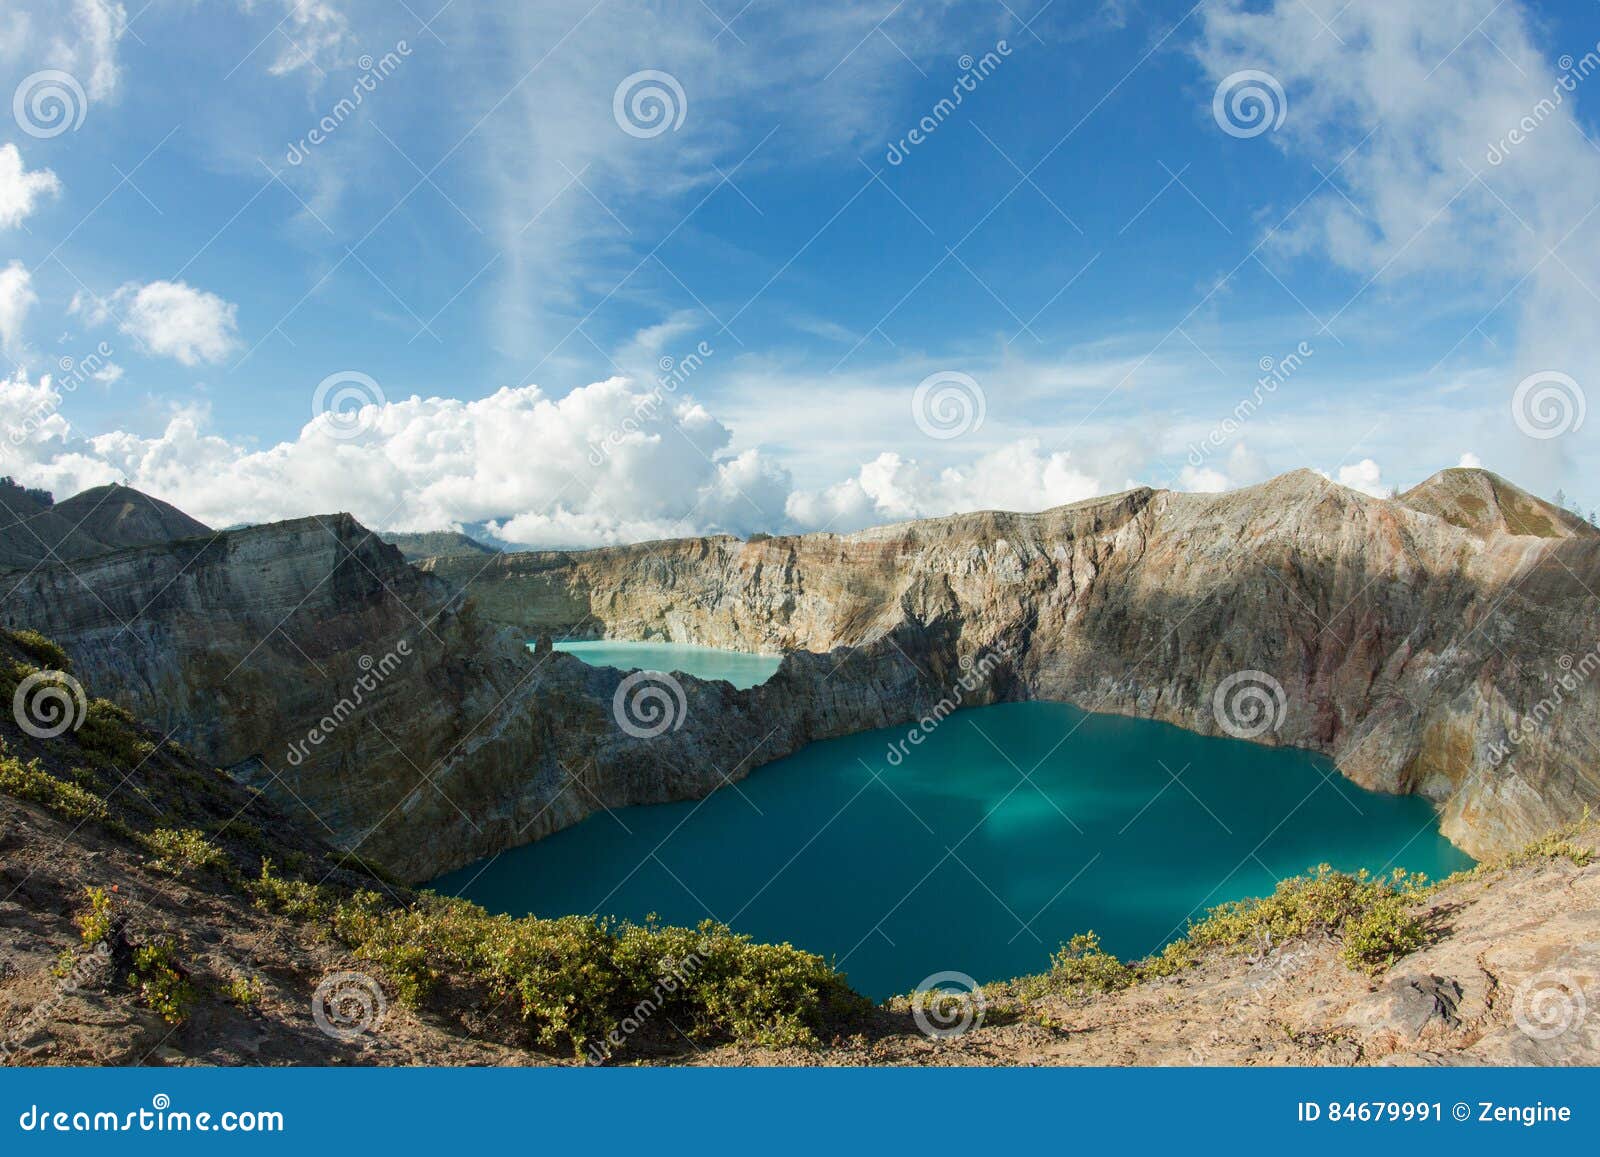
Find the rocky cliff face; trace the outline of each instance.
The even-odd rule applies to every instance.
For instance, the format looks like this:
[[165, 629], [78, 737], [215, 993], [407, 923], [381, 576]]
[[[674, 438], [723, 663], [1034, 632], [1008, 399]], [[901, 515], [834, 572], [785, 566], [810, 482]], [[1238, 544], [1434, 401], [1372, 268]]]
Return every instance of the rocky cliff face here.
[[[503, 555], [484, 565], [441, 558], [422, 566], [472, 595], [487, 618], [521, 630], [663, 639], [760, 650], [829, 650], [889, 638], [901, 642], [938, 623], [959, 657], [1005, 649], [1005, 695], [1068, 700], [1086, 708], [1164, 719], [1204, 733], [1219, 733], [1225, 719], [1264, 742], [1294, 744], [1329, 753], [1347, 775], [1369, 788], [1424, 794], [1440, 807], [1445, 832], [1475, 855], [1516, 847], [1600, 799], [1600, 776], [1593, 759], [1600, 694], [1600, 539], [1590, 527], [1484, 471], [1450, 470], [1395, 501], [1375, 500], [1304, 471], [1227, 495], [1193, 495], [1141, 490], [1032, 515], [983, 513], [835, 535], [764, 539], [705, 538], [585, 552]], [[1248, 716], [1252, 685], [1262, 686], [1268, 726]]]
[[[518, 633], [483, 623], [470, 599], [453, 598], [446, 584], [405, 564], [400, 554], [346, 516], [306, 519], [1, 575], [0, 623], [42, 631], [68, 648], [76, 673], [182, 743], [268, 793], [343, 849], [409, 880], [423, 880], [487, 854], [541, 837], [601, 808], [699, 797], [810, 741], [897, 722], [953, 677], [951, 641], [935, 629], [905, 640], [905, 654], [887, 640], [838, 656], [794, 654], [766, 686], [743, 691], [682, 676], [669, 730], [649, 737], [620, 728], [614, 700], [624, 675], [548, 651], [531, 656]], [[633, 719], [649, 708], [648, 687], [623, 697]]]
[[[414, 881], [561, 828], [599, 808], [698, 797], [814, 739], [903, 722], [931, 709], [966, 675], [965, 703], [1034, 696], [1174, 722], [1205, 733], [1231, 729], [1326, 752], [1358, 783], [1435, 800], [1449, 835], [1477, 855], [1518, 846], [1600, 800], [1593, 750], [1600, 651], [1600, 537], [1493, 476], [1450, 472], [1396, 501], [1372, 500], [1303, 471], [1229, 495], [1188, 495], [1142, 490], [1032, 515], [983, 513], [835, 535], [762, 539], [703, 538], [596, 551], [434, 559], [417, 569], [344, 515], [279, 524], [0, 575], [0, 623], [40, 630], [65, 644], [83, 674], [183, 742], [293, 807], [308, 809], [336, 844]], [[521, 642], [547, 632], [791, 651], [771, 682], [748, 691], [680, 676], [663, 701], [671, 722], [655, 736], [618, 723], [642, 689], [560, 653], [529, 654]], [[1263, 686], [1260, 718], [1235, 693]], [[1490, 486], [1493, 503], [1471, 504], [1477, 482]]]

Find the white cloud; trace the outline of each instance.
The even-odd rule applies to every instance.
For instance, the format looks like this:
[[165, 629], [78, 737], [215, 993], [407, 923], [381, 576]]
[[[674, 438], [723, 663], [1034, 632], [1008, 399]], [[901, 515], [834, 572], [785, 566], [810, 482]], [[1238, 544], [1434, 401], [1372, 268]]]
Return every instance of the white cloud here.
[[[283, 44], [268, 70], [273, 75], [286, 75], [307, 67], [317, 72], [336, 66], [351, 38], [347, 18], [336, 6], [323, 0], [279, 0], [277, 7], [284, 11], [270, 38]], [[255, 7], [254, 0], [246, 0], [244, 6], [247, 11]]]
[[8, 143], [0, 146], [0, 229], [15, 227], [34, 212], [36, 203], [45, 196], [58, 193], [61, 186], [54, 172], [48, 169], [26, 171], [20, 151], [15, 144]]
[[1226, 474], [1216, 468], [1186, 465], [1181, 472], [1179, 482], [1181, 489], [1198, 493], [1215, 493], [1230, 489], [1230, 480]]
[[[1593, 194], [1600, 185], [1600, 152], [1589, 142], [1582, 110], [1600, 97], [1595, 80], [1563, 75], [1557, 52], [1580, 58], [1594, 50], [1593, 30], [1547, 54], [1538, 46], [1528, 5], [1500, 0], [1465, 0], [1443, 5], [1422, 0], [1353, 0], [1334, 14], [1297, 0], [1250, 3], [1222, 0], [1202, 8], [1203, 35], [1196, 52], [1214, 80], [1240, 69], [1263, 69], [1282, 83], [1289, 109], [1280, 131], [1242, 145], [1267, 147], [1269, 141], [1316, 165], [1329, 181], [1295, 212], [1272, 246], [1280, 255], [1317, 254], [1349, 272], [1372, 304], [1404, 294], [1422, 311], [1441, 298], [1458, 305], [1465, 340], [1476, 322], [1499, 322], [1502, 311], [1516, 326], [1514, 363], [1501, 369], [1504, 399], [1526, 374], [1553, 368], [1577, 375], [1600, 361], [1600, 333], [1593, 324], [1594, 286], [1600, 285], [1600, 215], [1593, 215]], [[1494, 449], [1528, 483], [1552, 485], [1575, 474], [1576, 441], [1518, 438], [1503, 410]], [[1355, 318], [1346, 312], [1331, 321], [1335, 333], [1348, 332]], [[1463, 340], [1460, 357], [1471, 357], [1476, 343]]]
[[0, 350], [13, 359], [20, 357], [22, 349], [22, 332], [28, 312], [38, 299], [32, 288], [31, 274], [20, 261], [13, 261], [0, 272]]
[[[552, 400], [537, 387], [507, 388], [479, 401], [411, 397], [364, 409], [360, 436], [345, 439], [328, 415], [313, 416], [295, 440], [257, 451], [209, 433], [204, 411], [179, 410], [153, 438], [121, 431], [82, 439], [57, 412], [15, 447], [23, 463], [11, 473], [63, 495], [120, 478], [214, 524], [266, 521], [345, 509], [375, 528], [420, 530], [485, 523], [508, 541], [530, 546], [596, 545], [702, 533], [854, 528], [896, 519], [991, 508], [1033, 510], [1089, 497], [1109, 489], [1064, 453], [1044, 454], [1035, 440], [1001, 448], [970, 463], [935, 471], [890, 452], [881, 455], [843, 483], [816, 493], [795, 492], [788, 472], [756, 448], [733, 454], [729, 429], [691, 399], [653, 395], [623, 379], [609, 379]], [[49, 378], [34, 383], [19, 375], [0, 384], [0, 414], [31, 413], [49, 393]]]
[[1457, 464], [1458, 468], [1481, 468], [1483, 464], [1479, 457], [1475, 454], [1469, 451], [1462, 454]]
[[161, 280], [142, 285], [128, 282], [107, 298], [93, 298], [80, 294], [74, 298], [69, 311], [83, 314], [91, 324], [105, 324], [108, 319], [117, 319], [119, 330], [135, 338], [148, 353], [171, 357], [187, 366], [220, 361], [236, 346], [236, 306], [217, 295], [192, 287], [185, 282]]
[[124, 4], [102, 0], [8, 0], [0, 20], [0, 65], [17, 77], [44, 69], [57, 69], [68, 72], [80, 83], [91, 102], [115, 100], [121, 76], [117, 55], [118, 45], [127, 28], [128, 18]]
[[[1373, 497], [1386, 498], [1389, 494], [1389, 488], [1382, 483], [1381, 470], [1377, 462], [1370, 458], [1366, 458], [1357, 463], [1338, 467], [1337, 480], [1340, 484]], [[1326, 472], [1319, 472], [1328, 477]]]
[[790, 496], [786, 510], [797, 526], [845, 531], [886, 522], [987, 509], [1034, 511], [1085, 499], [1107, 491], [1102, 480], [1081, 470], [1068, 452], [1042, 453], [1038, 439], [1024, 439], [996, 450], [968, 463], [935, 472], [894, 452], [885, 452], [861, 467], [854, 477], [819, 491], [799, 491]]

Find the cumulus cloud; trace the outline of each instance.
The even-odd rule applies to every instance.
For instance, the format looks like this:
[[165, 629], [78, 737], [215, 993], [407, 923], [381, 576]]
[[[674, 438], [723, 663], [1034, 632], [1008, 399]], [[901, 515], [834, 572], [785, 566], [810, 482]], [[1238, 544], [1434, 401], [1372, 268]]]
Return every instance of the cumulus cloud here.
[[694, 400], [613, 377], [553, 399], [537, 387], [506, 388], [475, 402], [420, 396], [368, 405], [356, 415], [314, 414], [295, 439], [262, 450], [245, 447], [212, 433], [204, 410], [176, 411], [159, 434], [148, 437], [122, 432], [79, 437], [53, 402], [50, 378], [31, 381], [20, 374], [0, 384], [0, 415], [49, 415], [14, 428], [6, 443], [21, 462], [6, 469], [28, 483], [66, 494], [121, 478], [215, 525], [268, 521], [342, 509], [381, 529], [426, 530], [480, 525], [515, 545], [552, 547], [618, 543], [713, 532], [844, 530], [900, 519], [983, 509], [1035, 510], [1092, 496], [1109, 489], [1063, 452], [1044, 454], [1035, 439], [1000, 448], [970, 463], [933, 470], [895, 453], [882, 454], [844, 482], [818, 491], [796, 491], [787, 470], [756, 448], [734, 452], [731, 431]]
[[1483, 464], [1480, 458], [1475, 454], [1469, 451], [1462, 454], [1457, 464], [1458, 468], [1481, 468]]
[[28, 312], [38, 299], [32, 288], [31, 274], [20, 261], [13, 261], [0, 272], [0, 348], [8, 357], [19, 358], [22, 347], [22, 332]]
[[60, 184], [54, 172], [48, 169], [26, 170], [20, 152], [15, 144], [0, 145], [0, 229], [15, 227], [32, 214], [38, 201], [45, 197], [59, 192]]
[[[721, 530], [742, 533], [781, 524], [788, 476], [754, 452], [728, 455], [731, 433], [700, 406], [611, 379], [552, 400], [537, 387], [507, 388], [479, 401], [414, 397], [367, 406], [357, 419], [312, 414], [296, 439], [262, 450], [250, 449], [209, 432], [204, 410], [181, 410], [152, 438], [121, 431], [82, 438], [59, 416], [25, 436], [15, 450], [24, 460], [12, 473], [65, 495], [119, 477], [217, 525], [271, 520], [346, 509], [371, 526], [402, 531], [488, 523], [508, 540], [527, 545], [600, 544]], [[51, 384], [18, 376], [0, 385], [0, 413], [34, 413]]]
[[[1336, 480], [1342, 485], [1377, 498], [1386, 498], [1389, 494], [1389, 488], [1383, 484], [1380, 465], [1371, 458], [1366, 458], [1357, 463], [1339, 467]], [[1318, 471], [1326, 477], [1331, 477], [1324, 472]]]
[[886, 522], [987, 509], [1036, 510], [1082, 500], [1106, 492], [1101, 480], [1081, 470], [1068, 452], [1041, 453], [1038, 439], [1024, 439], [982, 456], [971, 463], [933, 471], [894, 452], [885, 452], [861, 467], [855, 476], [819, 491], [799, 491], [790, 496], [785, 508], [796, 525], [844, 531]]
[[1202, 493], [1215, 493], [1230, 489], [1230, 480], [1224, 472], [1215, 468], [1186, 465], [1181, 472], [1179, 480], [1180, 488], [1189, 492]]
[[93, 298], [80, 294], [72, 301], [71, 312], [84, 315], [91, 324], [103, 324], [115, 318], [121, 331], [133, 337], [149, 353], [173, 358], [187, 366], [223, 360], [236, 345], [236, 306], [215, 294], [191, 287], [186, 282], [160, 280], [143, 285], [128, 283], [106, 298]]

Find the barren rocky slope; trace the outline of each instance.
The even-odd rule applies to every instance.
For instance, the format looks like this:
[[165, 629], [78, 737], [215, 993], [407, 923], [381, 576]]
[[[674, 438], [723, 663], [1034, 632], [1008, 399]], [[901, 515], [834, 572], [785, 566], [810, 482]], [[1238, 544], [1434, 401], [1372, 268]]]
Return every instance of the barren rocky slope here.
[[[755, 539], [702, 538], [605, 550], [436, 559], [416, 568], [346, 516], [299, 520], [0, 575], [0, 622], [55, 636], [94, 683], [208, 758], [296, 809], [305, 808], [332, 840], [414, 881], [566, 826], [597, 808], [697, 797], [815, 739], [905, 721], [931, 709], [978, 655], [999, 655], [965, 703], [1041, 696], [1218, 731], [1217, 691], [1239, 672], [1261, 672], [1284, 689], [1258, 739], [1324, 750], [1364, 786], [1424, 794], [1440, 807], [1445, 832], [1477, 856], [1508, 850], [1578, 817], [1600, 794], [1593, 752], [1600, 695], [1590, 677], [1600, 662], [1600, 540], [1591, 529], [1483, 471], [1447, 471], [1396, 501], [1373, 500], [1304, 471], [1221, 496], [1140, 490], [1032, 515], [980, 513], [837, 535]], [[773, 681], [747, 691], [685, 677], [676, 728], [647, 739], [624, 732], [612, 707], [622, 676], [557, 653], [527, 654], [521, 641], [546, 632], [791, 650]]]
[[170, 505], [122, 485], [98, 486], [59, 503], [48, 502], [48, 495], [16, 486], [7, 479], [0, 479], [0, 567], [13, 566], [29, 567], [46, 562], [66, 562], [131, 547], [211, 533], [207, 527]]

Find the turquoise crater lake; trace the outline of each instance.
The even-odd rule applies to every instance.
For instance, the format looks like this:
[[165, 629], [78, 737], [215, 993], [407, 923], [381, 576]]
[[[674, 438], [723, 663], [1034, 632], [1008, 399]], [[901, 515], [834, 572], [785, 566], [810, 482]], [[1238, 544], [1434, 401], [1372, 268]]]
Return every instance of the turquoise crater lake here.
[[1064, 704], [1027, 702], [958, 711], [895, 763], [889, 753], [907, 730], [895, 727], [814, 744], [698, 801], [600, 812], [568, 829], [440, 878], [433, 887], [477, 901], [492, 911], [547, 916], [595, 913], [639, 920], [652, 912], [677, 925], [714, 917], [762, 941], [786, 941], [836, 960], [858, 990], [877, 998], [909, 991], [930, 974], [954, 969], [986, 982], [1046, 970], [1050, 953], [1075, 932], [1096, 929], [1107, 949], [1127, 958], [1157, 950], [1212, 904], [1272, 891], [1277, 880], [1324, 861], [1344, 870], [1404, 868], [1438, 877], [1473, 863], [1439, 834], [1431, 806], [1419, 798], [1370, 794], [1346, 780], [1321, 755], [1193, 734], [1162, 723], [1085, 712]]
[[726, 680], [739, 689], [762, 684], [775, 673], [782, 660], [782, 655], [739, 652], [685, 644], [604, 640], [558, 641], [554, 646], [555, 650], [570, 653], [591, 665], [633, 670], [641, 669], [684, 673], [708, 680]]

